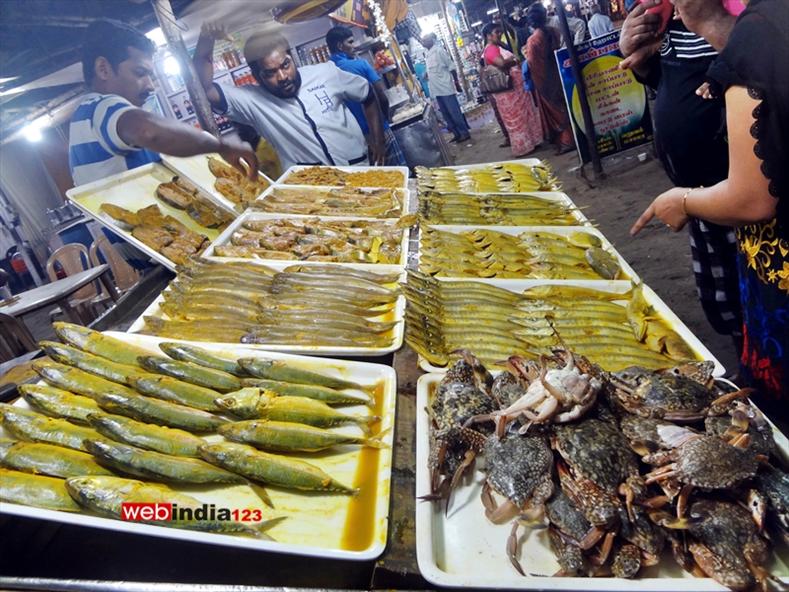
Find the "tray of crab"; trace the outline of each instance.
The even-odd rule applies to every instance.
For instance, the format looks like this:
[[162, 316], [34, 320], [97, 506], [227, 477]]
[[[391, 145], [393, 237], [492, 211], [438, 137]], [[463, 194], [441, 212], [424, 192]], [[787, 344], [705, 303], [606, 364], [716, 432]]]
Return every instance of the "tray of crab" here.
[[[479, 365], [460, 365], [445, 375], [429, 374], [420, 377], [417, 387], [416, 497], [416, 539], [418, 566], [423, 576], [435, 585], [487, 589], [700, 591], [755, 588], [757, 584], [789, 584], [785, 501], [789, 488], [789, 476], [778, 466], [788, 458], [787, 440], [746, 398], [749, 391], [703, 389], [698, 379], [709, 385], [710, 365], [685, 366], [686, 376], [644, 373], [619, 383], [617, 395], [635, 415], [616, 404], [609, 407], [590, 395], [605, 387], [579, 357], [571, 362], [565, 352], [544, 362], [553, 380], [563, 373], [584, 384], [582, 400], [566, 400], [556, 408], [543, 404], [557, 392], [540, 386], [540, 364], [527, 367], [522, 360], [486, 383]], [[656, 392], [651, 404], [684, 416], [683, 422], [645, 419], [649, 411], [632, 387], [650, 380], [653, 387], [663, 378], [662, 385], [677, 388], [680, 379], [693, 385], [674, 400]], [[648, 464], [638, 458], [649, 450], [656, 450]], [[537, 410], [548, 423], [531, 423]], [[452, 430], [452, 426], [469, 426], [464, 430]], [[768, 455], [770, 465], [759, 460]]]
[[[671, 366], [677, 358], [712, 361], [716, 377], [723, 376], [726, 370], [709, 350], [649, 286], [622, 281], [544, 280], [430, 278], [410, 272], [404, 289], [409, 302], [406, 308], [406, 341], [419, 353], [419, 366], [427, 372], [445, 372], [456, 350], [477, 347], [487, 363], [492, 365], [514, 353], [534, 356], [535, 346], [551, 342], [546, 347], [567, 343], [607, 370], [619, 370], [635, 364], [656, 368]], [[621, 308], [615, 334], [607, 331], [595, 307], [601, 302], [608, 307], [615, 305]], [[528, 291], [540, 291], [532, 296], [539, 301], [540, 313], [532, 312], [533, 303], [509, 294], [522, 295]], [[574, 336], [562, 326], [577, 326], [581, 334]], [[637, 340], [631, 321], [643, 332], [642, 341]], [[610, 294], [622, 294], [622, 299], [611, 298]], [[585, 302], [592, 303], [590, 311], [585, 310]], [[446, 293], [443, 286], [452, 286]]]
[[308, 265], [315, 263], [335, 263], [341, 265], [406, 265], [408, 238], [407, 229], [400, 227], [397, 220], [359, 217], [354, 218], [335, 216], [309, 216], [290, 214], [271, 214], [248, 210], [227, 227], [204, 251], [203, 256], [225, 260], [243, 260], [256, 259], [264, 262], [285, 261], [301, 262]]
[[[42, 342], [52, 361], [37, 362], [34, 366], [46, 382], [20, 386], [24, 398], [13, 405], [0, 404], [0, 513], [177, 540], [263, 551], [352, 560], [371, 560], [382, 552], [386, 542], [396, 378], [392, 368], [376, 364], [296, 356], [219, 344], [164, 343], [159, 338], [118, 333], [99, 334], [64, 322], [55, 331], [72, 345]], [[242, 358], [277, 380], [247, 378], [239, 391]], [[157, 507], [157, 514], [122, 515], [126, 503]], [[293, 415], [299, 408], [308, 415]]]
[[636, 273], [601, 232], [591, 227], [565, 226], [423, 225], [420, 229], [419, 268], [423, 273], [448, 278], [520, 278], [524, 279], [639, 280]]

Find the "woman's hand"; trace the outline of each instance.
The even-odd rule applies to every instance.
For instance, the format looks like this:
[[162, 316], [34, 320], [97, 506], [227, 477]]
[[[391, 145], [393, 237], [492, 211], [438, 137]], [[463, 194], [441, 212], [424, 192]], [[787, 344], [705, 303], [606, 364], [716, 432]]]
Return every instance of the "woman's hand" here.
[[683, 197], [689, 189], [676, 187], [665, 192], [657, 197], [637, 220], [630, 231], [631, 236], [634, 236], [655, 217], [656, 217], [666, 224], [672, 231], [678, 232], [684, 227], [688, 220], [688, 215], [685, 213], [683, 205]]

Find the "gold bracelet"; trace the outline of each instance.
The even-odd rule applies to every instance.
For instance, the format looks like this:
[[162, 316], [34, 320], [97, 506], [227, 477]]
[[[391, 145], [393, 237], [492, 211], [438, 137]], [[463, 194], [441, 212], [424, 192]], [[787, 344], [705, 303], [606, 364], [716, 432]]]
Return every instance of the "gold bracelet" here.
[[682, 207], [683, 213], [688, 217], [692, 217], [688, 213], [686, 207], [686, 203], [687, 199], [692, 192], [696, 189], [703, 189], [703, 185], [701, 186], [687, 189], [682, 198]]

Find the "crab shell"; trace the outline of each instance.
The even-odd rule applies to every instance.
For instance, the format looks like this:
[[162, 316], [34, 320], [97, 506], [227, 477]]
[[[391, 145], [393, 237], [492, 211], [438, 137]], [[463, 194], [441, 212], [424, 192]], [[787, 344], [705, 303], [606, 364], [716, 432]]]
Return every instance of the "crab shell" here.
[[641, 552], [635, 545], [627, 544], [616, 550], [614, 556], [612, 564], [612, 572], [615, 577], [624, 578], [632, 578], [636, 576], [640, 570], [642, 565], [641, 558]]
[[706, 489], [727, 489], [755, 475], [759, 467], [758, 458], [753, 451], [736, 447], [715, 436], [700, 435], [689, 440], [669, 453], [670, 458], [675, 461], [674, 476], [682, 482], [688, 484]]
[[545, 438], [534, 436], [525, 437], [517, 435], [510, 435], [503, 440], [494, 435], [485, 441], [484, 452], [488, 484], [498, 493], [505, 497], [518, 508], [522, 509], [529, 505], [539, 504], [549, 498], [553, 491], [552, 473], [553, 456]]

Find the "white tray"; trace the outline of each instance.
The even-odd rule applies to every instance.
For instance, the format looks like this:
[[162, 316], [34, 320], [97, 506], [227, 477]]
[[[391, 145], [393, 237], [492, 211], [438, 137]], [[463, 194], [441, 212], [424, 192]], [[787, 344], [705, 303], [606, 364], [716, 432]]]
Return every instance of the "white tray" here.
[[[400, 171], [403, 176], [403, 184], [395, 188], [407, 189], [409, 175], [409, 171], [408, 167], [396, 166], [340, 166], [318, 165], [311, 166], [309, 165], [294, 165], [290, 167], [277, 179], [276, 184], [281, 185], [291, 185], [287, 180], [291, 173], [305, 169], [318, 167], [323, 168], [331, 168], [346, 172], [364, 172], [374, 170], [379, 170], [390, 171], [395, 170]], [[376, 188], [375, 186], [363, 187], [366, 188]], [[317, 187], [326, 187], [324, 186], [314, 186]]]
[[[410, 201], [410, 191], [407, 189], [395, 188], [356, 188], [340, 186], [323, 186], [301, 185], [273, 185], [266, 189], [250, 206], [250, 208], [260, 207], [261, 202], [265, 201], [271, 192], [278, 190], [283, 191], [298, 191], [307, 193], [337, 189], [359, 189], [363, 191], [376, 190], [391, 190], [399, 192], [402, 203], [402, 207], [399, 216], [407, 214]], [[342, 214], [338, 213], [331, 216], [346, 218], [358, 218], [358, 216], [351, 214]], [[388, 218], [378, 218], [381, 219], [396, 220], [397, 216]], [[283, 213], [279, 215], [304, 215], [298, 214]], [[315, 214], [318, 216], [323, 216], [323, 214]], [[275, 212], [266, 212], [269, 213], [277, 213]], [[313, 216], [312, 214], [307, 216]]]
[[[220, 233], [218, 229], [209, 229], [199, 225], [184, 211], [168, 205], [156, 197], [155, 193], [159, 184], [172, 181], [175, 171], [160, 163], [150, 163], [140, 167], [90, 183], [70, 189], [65, 193], [72, 203], [87, 215], [119, 235], [152, 258], [171, 270], [175, 270], [176, 264], [165, 256], [133, 237], [131, 233], [121, 228], [113, 218], [100, 212], [100, 206], [104, 203], [110, 203], [134, 212], [153, 204], [157, 205], [163, 214], [171, 216], [192, 230], [207, 237], [210, 241], [216, 239]], [[213, 196], [201, 191], [204, 196], [214, 202]]]
[[249, 210], [237, 217], [205, 250], [202, 255], [208, 258], [220, 261], [258, 261], [270, 266], [274, 262], [280, 263], [287, 262], [291, 264], [302, 264], [306, 265], [327, 264], [345, 266], [360, 266], [365, 269], [373, 269], [382, 265], [388, 265], [405, 266], [407, 260], [408, 240], [408, 228], [402, 229], [401, 248], [400, 260], [395, 264], [385, 264], [350, 262], [305, 261], [296, 259], [285, 260], [275, 259], [260, 259], [232, 257], [221, 257], [214, 254], [215, 246], [229, 243], [232, 235], [246, 220], [272, 220], [295, 219], [317, 219], [327, 221], [334, 221], [362, 220], [390, 224], [395, 224], [397, 220], [362, 217], [320, 216], [288, 214], [266, 213]]
[[[454, 491], [449, 512], [445, 515], [443, 507], [417, 498], [430, 493], [430, 481], [428, 465], [429, 439], [429, 421], [426, 411], [431, 393], [443, 376], [439, 373], [420, 376], [417, 385], [416, 416], [416, 544], [418, 566], [423, 576], [434, 585], [460, 588], [542, 590], [593, 590], [618, 591], [641, 590], [673, 592], [678, 591], [723, 591], [728, 590], [709, 578], [696, 578], [685, 572], [669, 557], [670, 553], [665, 550], [660, 565], [644, 569], [640, 576], [632, 580], [609, 577], [550, 577], [560, 568], [548, 543], [546, 530], [521, 531], [520, 561], [526, 573], [541, 574], [548, 577], [532, 576], [524, 577], [517, 574], [506, 556], [505, 546], [512, 524], [494, 525], [486, 519], [480, 497], [483, 474], [476, 469], [472, 484], [461, 485]], [[769, 567], [772, 574], [779, 574], [784, 582], [789, 582], [789, 565], [778, 556], [783, 547], [778, 547], [773, 555], [776, 559]], [[776, 442], [786, 454], [786, 439], [776, 433]]]
[[[440, 281], [473, 281], [487, 284], [519, 293], [536, 286], [547, 285], [571, 285], [607, 291], [614, 293], [625, 293], [633, 285], [628, 281], [564, 280], [524, 280], [502, 279], [447, 278], [434, 278]], [[705, 346], [649, 286], [643, 284], [644, 296], [648, 304], [654, 307], [657, 313], [686, 343], [700, 359], [713, 361], [715, 365], [713, 375], [719, 377], [725, 375], [725, 369], [722, 365]], [[435, 366], [419, 355], [419, 367], [428, 372], [444, 373], [448, 367]]]
[[[370, 363], [323, 359], [266, 352], [267, 358], [292, 360], [305, 368], [367, 384], [382, 383], [378, 393], [381, 400], [375, 410], [382, 418], [381, 427], [387, 447], [376, 452], [358, 447], [350, 447], [335, 454], [297, 455], [321, 468], [343, 483], [356, 484], [361, 480], [359, 463], [363, 454], [367, 463], [371, 454], [378, 454], [376, 476], [369, 481], [375, 482], [375, 498], [366, 500], [368, 508], [360, 508], [362, 515], [351, 516], [351, 504], [364, 503], [365, 495], [354, 497], [341, 495], [303, 494], [272, 488], [266, 488], [275, 506], [273, 510], [264, 506], [248, 486], [233, 486], [173, 488], [207, 503], [215, 503], [217, 507], [246, 508], [261, 508], [265, 517], [285, 515], [289, 517], [268, 532], [277, 541], [267, 541], [244, 537], [191, 531], [104, 518], [81, 513], [69, 513], [0, 502], [0, 512], [31, 518], [50, 520], [77, 525], [210, 544], [273, 552], [337, 559], [364, 561], [373, 559], [383, 552], [387, 535], [394, 418], [396, 394], [396, 375], [391, 367]], [[372, 522], [372, 542], [364, 548], [352, 550], [342, 548], [343, 532], [357, 528], [360, 521]], [[199, 347], [239, 357], [264, 355], [259, 349], [206, 343], [194, 343]], [[112, 332], [107, 334], [158, 353], [159, 338]], [[342, 407], [346, 413], [365, 413], [368, 408], [364, 406]], [[220, 436], [209, 436], [212, 441], [219, 440]], [[357, 427], [347, 429], [362, 434]], [[21, 398], [17, 404], [27, 406]]]
[[[588, 226], [506, 226], [484, 225], [435, 225], [429, 224], [428, 226], [434, 229], [455, 234], [477, 230], [484, 230], [493, 231], [512, 236], [530, 232], [535, 233], [544, 232], [564, 236], [568, 236], [574, 232], [586, 232], [599, 238], [602, 243], [602, 248], [617, 258], [622, 271], [628, 277], [623, 280], [639, 281], [639, 277], [623, 257], [598, 229]], [[476, 279], [464, 276], [459, 277], [449, 276], [443, 276], [448, 279], [452, 278], [457, 280]], [[421, 259], [421, 232], [418, 257]], [[568, 279], [563, 281], [573, 281]]]
[[492, 166], [507, 164], [519, 164], [529, 166], [535, 166], [541, 164], [543, 160], [535, 158], [526, 158], [522, 159], [517, 159], [500, 161], [484, 162], [461, 165], [455, 165], [439, 167], [428, 167], [431, 168], [440, 168], [458, 170], [477, 170]]
[[[590, 226], [594, 225], [572, 200], [567, 194], [559, 191], [543, 191], [523, 192], [519, 193], [515, 192], [485, 192], [479, 193], [458, 191], [453, 193], [461, 193], [476, 196], [482, 196], [489, 195], [494, 198], [501, 193], [509, 195], [521, 195], [538, 198], [549, 201], [556, 201], [569, 208], [573, 208], [571, 214], [578, 222], [579, 225]], [[440, 194], [443, 192], [436, 192], [435, 193]]]
[[[229, 200], [216, 190], [214, 186], [217, 177], [208, 169], [208, 157], [214, 157], [227, 164], [218, 153], [209, 155], [198, 155], [190, 157], [177, 157], [162, 155], [162, 162], [182, 176], [189, 180], [211, 196], [214, 202], [222, 206], [227, 211], [237, 215], [243, 211], [239, 205]], [[262, 173], [259, 173], [259, 177], [266, 181], [269, 187], [273, 185], [274, 181]]]

